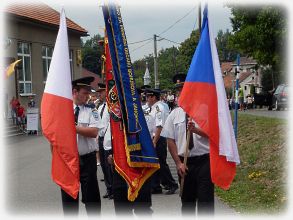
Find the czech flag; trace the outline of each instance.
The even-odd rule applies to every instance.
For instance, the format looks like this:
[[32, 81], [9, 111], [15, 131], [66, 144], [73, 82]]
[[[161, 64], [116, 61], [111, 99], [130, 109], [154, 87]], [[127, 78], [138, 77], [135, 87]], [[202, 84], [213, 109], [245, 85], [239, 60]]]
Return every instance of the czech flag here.
[[214, 38], [209, 28], [210, 24], [208, 17], [207, 7], [205, 7], [201, 36], [190, 66], [183, 89], [179, 98], [178, 103], [185, 111], [200, 127], [209, 137], [210, 152], [211, 177], [214, 184], [224, 189], [229, 189], [231, 183], [236, 173], [236, 164], [240, 163], [235, 135], [233, 130], [232, 123], [227, 101], [226, 94], [222, 77], [218, 55]]
[[68, 41], [66, 21], [64, 9], [62, 9], [60, 21], [60, 25], [55, 45], [51, 63], [41, 104], [41, 120], [43, 133], [50, 143], [52, 147], [52, 179], [68, 194], [73, 198], [77, 198], [80, 184], [79, 179], [79, 157], [77, 145], [76, 131], [74, 119], [72, 89]]

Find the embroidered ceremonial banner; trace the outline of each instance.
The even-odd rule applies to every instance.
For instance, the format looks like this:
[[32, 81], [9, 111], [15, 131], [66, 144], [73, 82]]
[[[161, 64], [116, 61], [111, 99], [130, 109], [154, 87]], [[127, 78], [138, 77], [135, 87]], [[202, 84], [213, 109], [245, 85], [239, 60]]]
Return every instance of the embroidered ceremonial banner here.
[[120, 12], [118, 8], [114, 5], [104, 5], [103, 10], [106, 29], [108, 37], [105, 41], [106, 57], [106, 78], [107, 100], [111, 117], [111, 122], [112, 144], [114, 155], [115, 170], [125, 179], [129, 186], [128, 197], [129, 201], [134, 201], [137, 196], [139, 191], [146, 179], [150, 177], [155, 171], [159, 169], [159, 163], [147, 126], [140, 103], [139, 97], [137, 93], [132, 65], [130, 59], [127, 43]]

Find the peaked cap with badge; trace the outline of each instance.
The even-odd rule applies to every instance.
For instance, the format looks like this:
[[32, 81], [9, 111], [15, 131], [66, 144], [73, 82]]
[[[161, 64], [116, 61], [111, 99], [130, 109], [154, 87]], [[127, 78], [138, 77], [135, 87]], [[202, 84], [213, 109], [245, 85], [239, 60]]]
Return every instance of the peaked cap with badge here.
[[98, 92], [105, 90], [106, 90], [106, 85], [103, 83], [98, 83], [98, 88], [95, 90]]
[[183, 87], [186, 77], [186, 74], [176, 74], [175, 76], [174, 74], [173, 81], [175, 85], [175, 89], [178, 89]]
[[92, 77], [81, 77], [83, 78], [76, 79], [72, 81], [72, 86], [75, 87], [81, 87], [88, 88], [90, 90], [92, 89], [91, 84], [94, 80], [96, 78]]
[[159, 89], [146, 88], [144, 91], [146, 95], [146, 96], [151, 95], [160, 96], [161, 92], [161, 90]]
[[137, 88], [137, 92], [140, 94], [144, 93], [145, 91], [145, 89], [150, 88], [152, 87], [148, 85], [144, 85], [139, 88]]

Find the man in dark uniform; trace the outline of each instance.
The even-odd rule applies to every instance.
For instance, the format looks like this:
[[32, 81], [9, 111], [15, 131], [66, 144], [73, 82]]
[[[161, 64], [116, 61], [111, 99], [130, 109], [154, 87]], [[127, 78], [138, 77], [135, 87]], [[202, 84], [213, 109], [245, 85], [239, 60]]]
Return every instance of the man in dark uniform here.
[[157, 194], [162, 193], [161, 183], [164, 183], [168, 190], [165, 194], [174, 194], [177, 189], [178, 189], [178, 185], [172, 176], [168, 165], [166, 160], [167, 158], [167, 147], [166, 138], [161, 136], [161, 132], [165, 122], [169, 113], [168, 107], [163, 104], [160, 100], [160, 91], [155, 89], [147, 88], [145, 91], [147, 99], [147, 102], [150, 108], [149, 116], [147, 120], [148, 129], [153, 140], [153, 143], [156, 149], [157, 157], [158, 155], [160, 165], [160, 169], [152, 177], [152, 193]]
[[[161, 135], [167, 138], [168, 146], [170, 152], [175, 162], [180, 181], [183, 176], [184, 178], [183, 192], [181, 197], [182, 207], [182, 214], [195, 214], [195, 209], [197, 206], [197, 213], [200, 215], [212, 215], [214, 212], [214, 185], [211, 180], [210, 170], [209, 147], [208, 137], [199, 127], [195, 122], [189, 119], [187, 115], [181, 107], [177, 107], [171, 112], [166, 121]], [[184, 74], [176, 74], [173, 79], [174, 83], [179, 95], [180, 95], [186, 75]], [[187, 166], [185, 166], [183, 162], [185, 153], [186, 139], [187, 129], [191, 132], [188, 150]]]
[[[113, 186], [114, 202], [114, 206], [116, 215], [133, 215], [133, 211], [136, 215], [146, 215], [150, 216], [153, 212], [151, 208], [152, 204], [151, 195], [151, 179], [149, 178], [146, 180], [139, 192], [139, 194], [137, 198], [136, 198], [134, 202], [132, 202], [127, 199], [128, 195], [128, 186], [126, 182], [120, 174], [114, 168], [113, 171], [114, 172], [113, 177]], [[141, 93], [143, 93], [143, 89], [138, 88], [137, 91], [141, 99]], [[109, 162], [113, 164], [114, 167], [113, 159], [113, 157], [111, 154], [109, 158]]]
[[99, 116], [100, 116], [103, 128], [99, 130], [98, 138], [99, 152], [100, 163], [102, 168], [102, 170], [104, 177], [104, 181], [107, 191], [103, 197], [104, 198], [114, 199], [113, 198], [112, 187], [113, 177], [112, 168], [110, 164], [108, 163], [107, 159], [110, 154], [111, 154], [112, 150], [110, 149], [105, 149], [104, 143], [105, 135], [107, 131], [110, 131], [110, 117], [107, 104], [106, 101], [106, 85], [102, 83], [98, 83], [98, 88], [96, 89], [100, 103], [100, 104], [97, 111]]
[[[80, 181], [81, 185], [82, 201], [85, 205], [86, 210], [88, 215], [95, 214], [100, 214], [101, 204], [98, 182], [97, 181], [97, 167], [96, 154], [97, 146], [95, 139], [98, 134], [98, 130], [102, 128], [100, 118], [95, 114], [96, 118], [95, 118], [91, 108], [87, 107], [86, 104], [88, 100], [91, 89], [90, 83], [94, 81], [94, 77], [85, 77], [72, 81], [72, 87], [75, 119], [77, 136], [77, 140], [80, 165]], [[78, 205], [79, 198], [75, 199], [68, 195], [65, 191], [61, 190], [63, 210], [65, 215], [78, 214], [78, 210], [79, 204]]]

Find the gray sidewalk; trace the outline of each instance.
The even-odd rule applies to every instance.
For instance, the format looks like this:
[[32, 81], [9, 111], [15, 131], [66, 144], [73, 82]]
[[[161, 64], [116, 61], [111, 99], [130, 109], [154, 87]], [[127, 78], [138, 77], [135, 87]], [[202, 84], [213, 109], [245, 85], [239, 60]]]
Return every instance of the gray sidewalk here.
[[[23, 215], [27, 216], [38, 215], [53, 215], [62, 216], [62, 211], [60, 189], [51, 179], [51, 155], [48, 142], [43, 136], [19, 136], [12, 139], [9, 139], [4, 142], [2, 147], [5, 147], [5, 183], [4, 187], [5, 197], [4, 210], [9, 215]], [[178, 189], [175, 195], [152, 195], [153, 208], [153, 217], [158, 216], [180, 216], [180, 202]], [[232, 216], [239, 215], [233, 210], [216, 198], [215, 209], [215, 215], [227, 215]], [[115, 216], [114, 211], [113, 200], [102, 199], [102, 216]], [[101, 169], [99, 167], [98, 171], [99, 185], [101, 197], [106, 192], [104, 182], [99, 181], [102, 177]], [[168, 161], [175, 179], [175, 167], [172, 159], [168, 157]], [[80, 216], [87, 216], [84, 207], [80, 202]]]

